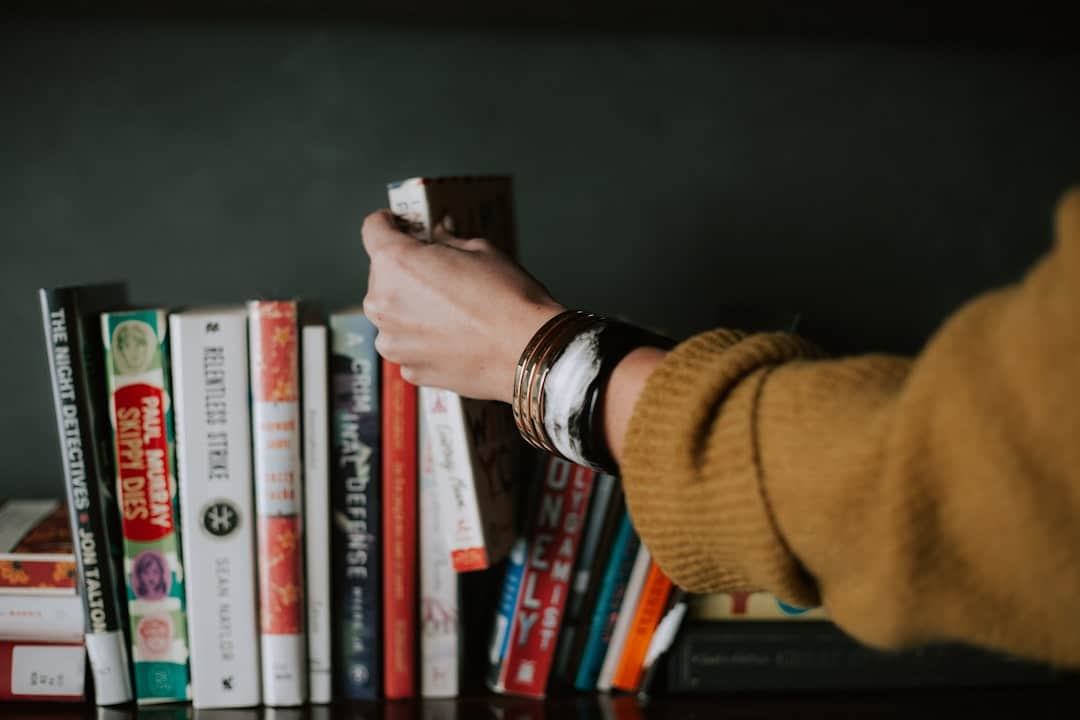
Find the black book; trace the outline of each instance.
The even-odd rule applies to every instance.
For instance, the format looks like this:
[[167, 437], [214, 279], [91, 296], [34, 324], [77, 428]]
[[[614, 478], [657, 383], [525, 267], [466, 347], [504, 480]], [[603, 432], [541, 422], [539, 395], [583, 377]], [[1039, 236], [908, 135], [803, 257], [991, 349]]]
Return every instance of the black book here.
[[555, 658], [554, 677], [559, 684], [567, 688], [572, 687], [578, 664], [583, 654], [589, 627], [613, 540], [625, 508], [621, 487], [615, 477], [608, 475], [598, 475], [587, 518], [587, 524], [564, 620]]
[[382, 512], [381, 475], [381, 406], [380, 363], [374, 347], [376, 328], [359, 310], [336, 312], [328, 318], [331, 347], [329, 376], [330, 390], [330, 442], [332, 585], [331, 617], [336, 629], [332, 637], [335, 696], [348, 700], [372, 700], [379, 696], [382, 686], [382, 615], [381, 524]]
[[104, 373], [104, 354], [100, 340], [100, 313], [126, 305], [126, 288], [121, 284], [40, 289], [39, 295], [69, 511], [86, 626], [86, 641], [97, 705], [123, 704], [133, 699], [123, 575], [122, 546], [118, 508], [113, 491], [113, 458]]
[[1062, 678], [1050, 667], [962, 645], [936, 645], [898, 651], [885, 651], [863, 646], [829, 622], [696, 621], [685, 625], [670, 652], [667, 664], [667, 691], [674, 694], [762, 691], [796, 691], [854, 689], [873, 689], [1052, 684]]

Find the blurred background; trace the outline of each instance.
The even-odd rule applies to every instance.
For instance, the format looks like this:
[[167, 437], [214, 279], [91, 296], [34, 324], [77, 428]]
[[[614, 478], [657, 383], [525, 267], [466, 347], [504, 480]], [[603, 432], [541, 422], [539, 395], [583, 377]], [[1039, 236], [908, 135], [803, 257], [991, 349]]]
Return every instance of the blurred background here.
[[983, 16], [882, 3], [860, 11], [841, 4], [755, 3], [735, 8], [719, 3], [546, 3], [522, 9], [492, 2], [446, 4], [424, 0], [404, 6], [366, 2], [158, 3], [152, 10], [106, 1], [89, 11], [73, 3], [9, 3], [0, 30], [0, 289], [7, 350], [0, 354], [0, 488], [8, 496], [58, 496], [63, 488], [36, 288], [121, 278], [138, 304], [176, 306], [298, 296], [320, 300], [328, 310], [362, 301], [368, 266], [358, 235], [364, 214], [386, 204], [385, 183], [417, 175], [507, 173], [514, 175], [521, 260], [563, 303], [623, 317], [682, 337], [721, 324], [768, 330], [792, 324], [831, 352], [917, 352], [946, 316], [975, 294], [1015, 280], [1051, 245], [1053, 205], [1065, 187], [1080, 181], [1080, 55], [1063, 19], [1043, 14]]

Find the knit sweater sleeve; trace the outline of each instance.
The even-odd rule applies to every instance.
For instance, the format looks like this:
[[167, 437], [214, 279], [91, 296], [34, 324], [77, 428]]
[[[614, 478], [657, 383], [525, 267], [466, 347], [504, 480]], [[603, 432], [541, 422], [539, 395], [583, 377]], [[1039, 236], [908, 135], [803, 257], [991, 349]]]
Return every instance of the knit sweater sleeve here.
[[1065, 665], [1080, 666], [1080, 619], [1073, 602], [1080, 592], [1080, 414], [1080, 191], [1073, 191], [1058, 206], [1056, 246], [1019, 284], [978, 297], [950, 318], [915, 359], [876, 355], [838, 359], [819, 358], [811, 345], [789, 334], [745, 335], [720, 329], [693, 338], [671, 351], [649, 378], [627, 430], [621, 470], [631, 518], [656, 560], [676, 583], [694, 592], [762, 588], [798, 605], [822, 604], [837, 624], [868, 644], [895, 647], [931, 641], [960, 640]]

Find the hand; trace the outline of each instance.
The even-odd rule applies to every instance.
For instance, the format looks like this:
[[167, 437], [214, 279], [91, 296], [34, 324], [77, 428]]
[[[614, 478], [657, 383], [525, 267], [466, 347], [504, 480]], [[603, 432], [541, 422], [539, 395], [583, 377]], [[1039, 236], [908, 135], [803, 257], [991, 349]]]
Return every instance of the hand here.
[[452, 236], [442, 224], [433, 232], [435, 243], [423, 243], [398, 230], [390, 211], [382, 210], [369, 215], [363, 224], [362, 239], [370, 260], [368, 291], [363, 304], [365, 313], [379, 330], [375, 346], [383, 357], [402, 366], [402, 377], [412, 384], [448, 389], [471, 398], [511, 401], [516, 363], [527, 342], [547, 320], [564, 310], [534, 278], [484, 239], [462, 239]]

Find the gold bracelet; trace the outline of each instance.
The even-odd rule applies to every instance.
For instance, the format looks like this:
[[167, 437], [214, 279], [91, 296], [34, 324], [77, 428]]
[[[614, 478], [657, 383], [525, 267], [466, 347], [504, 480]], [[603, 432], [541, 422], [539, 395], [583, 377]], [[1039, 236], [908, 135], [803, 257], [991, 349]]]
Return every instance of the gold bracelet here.
[[547, 343], [533, 368], [534, 376], [527, 397], [527, 418], [536, 428], [535, 433], [544, 441], [549, 452], [561, 454], [548, 434], [545, 423], [546, 403], [545, 385], [549, 374], [556, 361], [560, 358], [572, 340], [593, 325], [598, 317], [590, 313], [579, 312], [572, 321], [562, 324], [549, 337]]
[[515, 373], [515, 386], [512, 406], [516, 425], [523, 438], [533, 446], [553, 453], [558, 453], [544, 428], [542, 415], [537, 417], [532, 399], [535, 395], [538, 399], [543, 388], [537, 387], [538, 369], [545, 360], [552, 357], [552, 353], [558, 346], [558, 340], [567, 336], [565, 331], [570, 327], [579, 325], [585, 313], [579, 311], [567, 310], [549, 320], [535, 333], [520, 357]]

